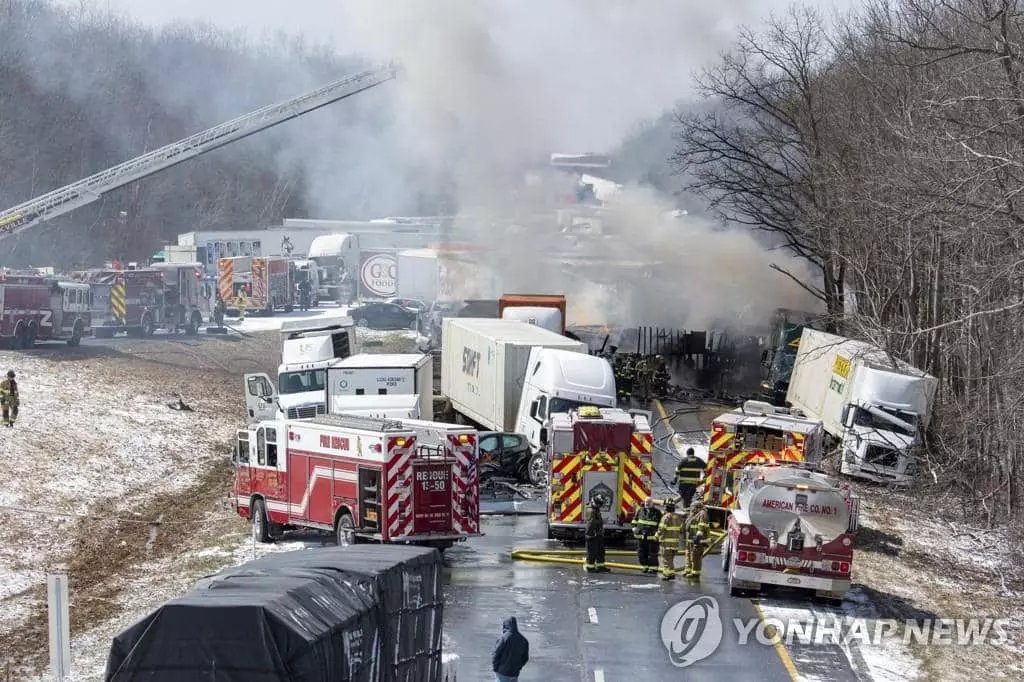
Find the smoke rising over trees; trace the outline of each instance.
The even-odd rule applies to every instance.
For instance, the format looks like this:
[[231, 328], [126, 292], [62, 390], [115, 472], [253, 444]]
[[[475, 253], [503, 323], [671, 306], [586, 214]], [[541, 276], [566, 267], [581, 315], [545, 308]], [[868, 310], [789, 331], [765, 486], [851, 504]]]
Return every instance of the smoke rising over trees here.
[[1021, 122], [1024, 111], [1024, 6], [1017, 0], [873, 0], [833, 28], [818, 11], [800, 8], [778, 18], [763, 31], [742, 33], [733, 51], [704, 75], [703, 93], [726, 104], [715, 116], [679, 116], [676, 166], [695, 175], [691, 187], [703, 194], [722, 217], [773, 232], [823, 274], [825, 287], [815, 291], [846, 335], [869, 339], [941, 379], [940, 404], [929, 436], [932, 456], [925, 473], [939, 489], [966, 492], [975, 518], [989, 522], [1024, 513], [1021, 488], [1024, 464], [1019, 428], [1024, 424], [1024, 360], [1019, 339], [1024, 323], [1024, 260], [1022, 253], [1024, 150]]

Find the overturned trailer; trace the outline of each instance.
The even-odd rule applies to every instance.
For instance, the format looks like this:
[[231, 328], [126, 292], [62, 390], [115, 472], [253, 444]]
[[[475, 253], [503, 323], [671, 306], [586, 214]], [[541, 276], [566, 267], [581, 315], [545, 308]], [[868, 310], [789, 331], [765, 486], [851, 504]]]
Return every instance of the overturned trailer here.
[[341, 548], [332, 547], [271, 554], [202, 581], [190, 594], [169, 602], [113, 639], [105, 676], [106, 682], [183, 682], [187, 680], [239, 680], [295, 682], [438, 682], [441, 678], [442, 599], [440, 554], [434, 549], [410, 546], [353, 546]]

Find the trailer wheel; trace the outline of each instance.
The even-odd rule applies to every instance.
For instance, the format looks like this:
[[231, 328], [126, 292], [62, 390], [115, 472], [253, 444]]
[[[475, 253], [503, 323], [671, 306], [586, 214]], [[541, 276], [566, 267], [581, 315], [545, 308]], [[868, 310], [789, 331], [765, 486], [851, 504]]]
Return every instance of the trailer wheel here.
[[269, 531], [269, 523], [267, 517], [264, 500], [258, 499], [251, 504], [250, 514], [253, 528], [253, 533], [258, 541], [262, 543], [269, 543], [272, 539]]
[[543, 453], [534, 453], [528, 462], [527, 469], [527, 476], [530, 483], [536, 486], [540, 486], [546, 484], [547, 474], [546, 460]]
[[346, 547], [355, 544], [356, 539], [354, 523], [351, 514], [344, 512], [337, 519], [335, 530], [336, 539], [338, 547]]
[[67, 343], [69, 347], [76, 347], [80, 345], [82, 337], [84, 333], [84, 325], [81, 320], [75, 321], [75, 325], [71, 337], [68, 338]]
[[185, 334], [191, 336], [197, 335], [202, 322], [201, 314], [197, 311], [192, 311], [189, 321], [185, 329]]

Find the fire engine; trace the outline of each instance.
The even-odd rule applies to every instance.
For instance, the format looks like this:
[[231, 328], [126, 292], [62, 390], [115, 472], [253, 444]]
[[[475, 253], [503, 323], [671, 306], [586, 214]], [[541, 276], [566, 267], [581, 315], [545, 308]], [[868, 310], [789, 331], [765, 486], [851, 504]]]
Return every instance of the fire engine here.
[[115, 264], [110, 267], [77, 272], [75, 278], [90, 284], [92, 288], [92, 315], [93, 333], [98, 338], [111, 338], [115, 333], [123, 332], [130, 336], [150, 337], [158, 328], [175, 332], [181, 330], [190, 336], [197, 333], [203, 321], [200, 309], [202, 304], [203, 272], [201, 264], [155, 263], [148, 268], [132, 267], [122, 269]]
[[306, 420], [277, 420], [261, 422], [237, 433], [235, 482], [231, 503], [239, 515], [252, 521], [254, 534], [265, 543], [285, 529], [304, 527], [333, 532], [340, 546], [366, 540], [387, 543], [427, 544], [442, 549], [480, 534], [480, 521], [477, 434], [472, 428], [435, 422], [386, 419], [330, 414]]
[[30, 348], [38, 341], [65, 340], [72, 346], [77, 346], [83, 337], [88, 335], [91, 326], [89, 308], [91, 301], [90, 288], [87, 284], [60, 281], [50, 278], [32, 274], [17, 274], [4, 270], [0, 275], [0, 338], [7, 340], [16, 348]]
[[858, 526], [859, 501], [847, 484], [838, 485], [824, 473], [808, 470], [802, 465], [781, 464], [777, 465], [747, 465], [737, 476], [737, 504], [730, 511], [722, 562], [723, 570], [727, 575], [731, 595], [738, 596], [749, 590], [757, 591], [765, 584], [810, 590], [820, 597], [839, 602], [849, 588], [853, 556], [853, 538]]
[[703, 485], [703, 501], [708, 508], [709, 519], [714, 527], [724, 527], [727, 509], [735, 504], [734, 485], [734, 474], [748, 464], [787, 462], [807, 462], [816, 466], [821, 461], [824, 438], [824, 426], [820, 420], [807, 418], [797, 410], [776, 407], [761, 401], [745, 401], [741, 407], [721, 415], [712, 422], [709, 447]]
[[548, 458], [547, 526], [549, 539], [580, 540], [585, 530], [585, 510], [599, 497], [606, 535], [624, 536], [637, 509], [651, 492], [653, 434], [650, 425], [650, 414], [639, 410], [583, 406], [566, 413], [559, 413], [551, 416]]
[[228, 309], [238, 311], [237, 301], [240, 293], [244, 290], [246, 294], [246, 312], [260, 312], [271, 315], [278, 309], [283, 309], [286, 313], [294, 310], [297, 278], [295, 261], [287, 257], [277, 256], [258, 257], [246, 256], [220, 258], [218, 262], [218, 293]]

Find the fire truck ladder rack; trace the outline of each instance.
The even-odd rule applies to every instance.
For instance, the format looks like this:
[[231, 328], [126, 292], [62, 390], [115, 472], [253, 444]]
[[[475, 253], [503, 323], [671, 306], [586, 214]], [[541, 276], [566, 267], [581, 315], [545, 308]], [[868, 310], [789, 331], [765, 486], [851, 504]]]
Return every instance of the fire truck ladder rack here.
[[55, 190], [24, 203], [0, 212], [0, 239], [7, 237], [96, 201], [106, 193], [231, 143], [379, 85], [396, 77], [398, 68], [394, 65], [387, 65], [350, 76], [277, 104], [270, 105], [130, 160], [74, 183]]
[[406, 431], [410, 430], [401, 421], [392, 419], [383, 419], [368, 417], [328, 414], [316, 416], [312, 421], [318, 424], [369, 431], [387, 432]]

